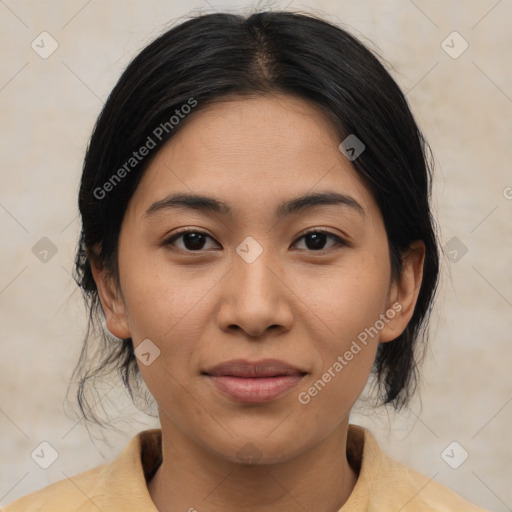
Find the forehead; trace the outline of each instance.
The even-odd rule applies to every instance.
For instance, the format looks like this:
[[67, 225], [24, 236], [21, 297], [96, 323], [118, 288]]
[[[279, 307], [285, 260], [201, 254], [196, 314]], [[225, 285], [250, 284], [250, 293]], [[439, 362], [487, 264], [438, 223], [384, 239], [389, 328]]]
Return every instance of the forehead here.
[[148, 167], [132, 199], [132, 205], [140, 216], [154, 202], [162, 199], [177, 190], [181, 193], [215, 196], [230, 203], [235, 211], [263, 208], [272, 209], [286, 198], [328, 190], [351, 196], [366, 210], [373, 210], [376, 206], [368, 190], [348, 159], [338, 149], [341, 140], [334, 126], [320, 109], [301, 99], [283, 95], [248, 98], [235, 98], [214, 103], [196, 111], [191, 119], [162, 147]]

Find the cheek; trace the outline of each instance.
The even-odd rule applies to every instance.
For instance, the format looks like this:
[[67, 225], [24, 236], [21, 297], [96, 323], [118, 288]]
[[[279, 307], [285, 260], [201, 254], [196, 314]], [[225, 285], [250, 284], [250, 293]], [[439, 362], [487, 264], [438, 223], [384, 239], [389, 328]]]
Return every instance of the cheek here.
[[198, 271], [193, 279], [192, 274], [183, 272], [176, 266], [172, 266], [163, 256], [155, 257], [148, 254], [142, 263], [138, 257], [129, 255], [124, 258], [124, 272], [121, 281], [126, 308], [126, 315], [134, 341], [149, 338], [161, 342], [173, 337], [174, 333], [180, 330], [182, 323], [190, 323], [189, 316], [197, 316], [204, 306], [202, 302], [207, 292], [215, 283], [215, 278], [206, 272], [202, 277]]
[[322, 288], [310, 285], [308, 289], [308, 303], [317, 318], [316, 328], [312, 328], [310, 333], [311, 339], [315, 340], [316, 363], [313, 372], [298, 392], [297, 400], [302, 405], [304, 414], [323, 416], [327, 410], [331, 412], [330, 419], [324, 422], [327, 429], [349, 414], [350, 410], [364, 388], [372, 368], [378, 345], [378, 332], [374, 327], [384, 310], [387, 297], [387, 273], [379, 268], [355, 262], [344, 266], [322, 281]]
[[206, 329], [207, 322], [211, 321], [211, 316], [206, 309], [208, 302], [205, 297], [206, 291], [213, 286], [214, 280], [209, 286], [205, 286], [205, 280], [185, 278], [167, 268], [147, 264], [125, 279], [125, 298], [127, 318], [135, 349], [143, 340], [148, 339], [158, 347], [158, 355], [150, 365], [143, 364], [143, 359], [137, 359], [137, 364], [142, 378], [159, 405], [167, 411], [176, 411], [176, 421], [179, 421], [180, 411], [189, 411], [195, 407], [189, 395], [183, 392], [195, 375], [197, 355]]
[[[348, 418], [351, 410], [364, 388], [370, 374], [375, 356], [376, 349], [375, 345], [361, 346], [354, 351], [348, 350], [344, 352], [340, 350], [332, 357], [329, 364], [325, 366], [319, 374], [312, 375], [308, 382], [298, 391], [296, 398], [299, 408], [299, 414], [305, 426], [309, 421], [318, 429], [320, 437], [325, 437], [342, 421]], [[316, 422], [320, 417], [322, 422]], [[351, 354], [348, 358], [347, 353]]]
[[301, 277], [308, 291], [304, 302], [317, 319], [315, 326], [311, 323], [310, 339], [316, 339], [317, 362], [314, 375], [308, 384], [317, 383], [315, 389], [305, 390], [310, 398], [318, 395], [317, 406], [334, 400], [339, 404], [352, 404], [364, 387], [372, 367], [378, 345], [379, 319], [386, 307], [389, 276], [387, 272], [386, 262], [370, 255], [366, 258], [360, 256], [339, 266], [330, 275]]
[[159, 350], [158, 357], [148, 366], [141, 364], [141, 360], [137, 360], [140, 373], [152, 394], [160, 405], [168, 404], [170, 396], [177, 410], [187, 410], [192, 404], [185, 398], [189, 395], [183, 393], [183, 386], [188, 387], [199, 365], [198, 360], [204, 348], [205, 332], [208, 332], [208, 324], [212, 322], [212, 299], [216, 284], [219, 285], [219, 275], [212, 272], [203, 272], [199, 270], [184, 272], [176, 266], [172, 266], [165, 257], [146, 259], [145, 265], [138, 265], [135, 258], [125, 257], [125, 269], [131, 268], [133, 272], [126, 272], [121, 284], [124, 293], [127, 319], [135, 348], [145, 339], [151, 340]]
[[339, 346], [338, 340], [346, 341], [355, 338], [361, 331], [374, 325], [380, 314], [384, 312], [388, 299], [389, 274], [386, 259], [375, 258], [372, 254], [363, 255], [354, 253], [353, 257], [347, 259], [341, 264], [334, 266], [327, 272], [323, 269], [319, 269], [317, 273], [311, 272], [296, 278], [301, 284], [303, 291], [304, 302], [322, 321], [327, 335], [334, 339], [334, 344]]

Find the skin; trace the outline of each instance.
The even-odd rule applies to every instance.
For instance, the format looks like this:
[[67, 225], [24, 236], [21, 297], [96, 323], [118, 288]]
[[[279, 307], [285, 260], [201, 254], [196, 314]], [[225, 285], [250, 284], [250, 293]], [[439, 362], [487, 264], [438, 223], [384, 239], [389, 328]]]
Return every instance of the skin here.
[[[348, 159], [339, 150], [340, 138], [322, 112], [302, 99], [279, 95], [254, 98], [232, 98], [202, 109], [155, 155], [128, 206], [119, 237], [119, 281], [113, 280], [92, 255], [93, 270], [109, 330], [120, 338], [132, 337], [135, 347], [148, 338], [160, 349], [160, 354], [148, 367], [137, 360], [142, 377], [159, 405], [164, 461], [147, 487], [159, 512], [194, 511], [304, 511], [335, 512], [346, 502], [357, 481], [357, 468], [350, 467], [345, 452], [349, 415], [369, 376], [379, 342], [392, 342], [404, 329], [412, 316], [422, 278], [424, 244], [416, 241], [404, 255], [404, 269], [400, 279], [392, 282], [387, 237], [379, 207]], [[240, 404], [223, 395], [200, 371], [233, 358], [251, 359], [276, 358], [309, 372], [296, 387], [272, 402], [261, 404]], [[403, 309], [306, 405], [299, 402], [298, 393], [309, 389], [365, 329], [370, 327], [397, 302]], [[274, 209], [287, 199], [318, 191], [334, 191], [351, 196], [364, 208], [364, 215], [347, 206], [323, 205], [276, 220]], [[150, 216], [143, 215], [152, 204], [175, 192], [210, 195], [231, 205], [233, 216], [190, 209], [162, 209]], [[167, 245], [163, 242], [185, 226], [207, 233], [203, 248], [194, 252], [184, 236]], [[235, 250], [250, 235], [264, 251], [250, 264]], [[304, 232], [313, 228], [328, 232], [348, 242], [344, 246], [328, 235], [318, 251]], [[236, 453], [247, 445], [259, 455], [253, 464], [244, 464]]]

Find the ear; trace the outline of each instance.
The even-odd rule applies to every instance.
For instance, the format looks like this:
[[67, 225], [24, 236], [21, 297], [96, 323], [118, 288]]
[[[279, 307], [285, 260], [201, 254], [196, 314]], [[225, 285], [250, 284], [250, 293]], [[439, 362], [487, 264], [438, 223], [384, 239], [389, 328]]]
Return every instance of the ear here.
[[88, 257], [95, 283], [97, 287], [100, 300], [105, 316], [106, 325], [109, 331], [115, 336], [119, 338], [130, 338], [131, 334], [128, 325], [125, 305], [118, 285], [101, 264], [99, 257], [99, 247], [95, 246], [93, 250], [87, 250]]
[[422, 281], [423, 275], [423, 268], [425, 252], [425, 246], [423, 242], [419, 240], [412, 243], [409, 247], [402, 255], [402, 274], [397, 280], [393, 281], [390, 287], [388, 306], [387, 312], [385, 314], [389, 320], [381, 331], [379, 341], [384, 343], [396, 339], [406, 328], [414, 312]]

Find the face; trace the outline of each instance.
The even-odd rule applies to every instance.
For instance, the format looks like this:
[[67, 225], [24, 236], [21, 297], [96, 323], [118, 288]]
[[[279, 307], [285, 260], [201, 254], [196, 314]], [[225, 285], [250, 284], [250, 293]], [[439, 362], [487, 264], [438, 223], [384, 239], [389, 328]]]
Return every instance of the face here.
[[[131, 337], [142, 358], [136, 360], [143, 378], [159, 406], [162, 425], [171, 426], [195, 443], [228, 460], [238, 460], [242, 447], [255, 446], [261, 462], [283, 461], [306, 451], [346, 426], [349, 412], [367, 381], [379, 342], [389, 342], [401, 334], [412, 314], [421, 275], [421, 258], [405, 267], [402, 281], [392, 282], [387, 236], [378, 205], [348, 160], [338, 149], [341, 140], [322, 113], [305, 101], [285, 96], [225, 100], [201, 110], [159, 151], [145, 173], [128, 206], [119, 237], [119, 294], [97, 268], [95, 274], [109, 330], [118, 337]], [[269, 359], [281, 361], [295, 370], [279, 371], [270, 363], [262, 366], [275, 376], [213, 376], [211, 368], [236, 359], [255, 364]], [[175, 194], [205, 196], [223, 204], [215, 209], [210, 201], [196, 202], [194, 207], [170, 199]], [[322, 199], [294, 202], [298, 197], [329, 194]], [[236, 365], [237, 371], [247, 371], [247, 367]]]

